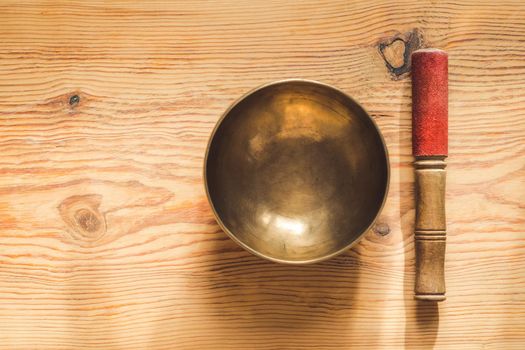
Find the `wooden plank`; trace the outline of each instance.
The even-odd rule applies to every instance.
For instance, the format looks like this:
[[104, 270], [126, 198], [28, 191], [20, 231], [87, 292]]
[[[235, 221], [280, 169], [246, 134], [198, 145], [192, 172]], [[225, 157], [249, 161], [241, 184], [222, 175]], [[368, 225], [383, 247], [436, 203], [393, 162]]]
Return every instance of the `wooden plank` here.
[[[525, 4], [521, 1], [306, 1], [135, 2], [125, 1], [3, 1], [0, 5], [0, 123], [0, 349], [365, 349], [522, 349], [525, 345], [525, 247], [523, 199], [525, 195]], [[377, 225], [358, 246], [339, 257], [312, 266], [286, 266], [267, 262], [246, 253], [220, 231], [207, 204], [202, 183], [202, 165], [207, 139], [220, 114], [241, 94], [263, 83], [289, 77], [315, 79], [337, 86], [360, 101], [374, 117], [385, 136], [390, 152], [392, 179], [388, 201]], [[422, 46], [434, 46], [450, 52], [450, 149], [447, 196], [448, 242], [446, 264], [448, 300], [440, 305], [418, 304], [411, 298], [414, 281], [413, 225], [414, 221], [413, 174], [410, 141], [410, 81], [403, 52]]]

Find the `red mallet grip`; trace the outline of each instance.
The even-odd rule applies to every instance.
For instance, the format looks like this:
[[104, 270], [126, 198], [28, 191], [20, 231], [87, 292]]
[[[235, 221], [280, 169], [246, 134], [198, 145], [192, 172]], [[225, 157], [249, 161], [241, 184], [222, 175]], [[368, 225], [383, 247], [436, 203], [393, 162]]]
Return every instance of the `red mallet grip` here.
[[445, 299], [445, 278], [444, 269], [446, 242], [445, 198], [446, 168], [445, 159], [448, 153], [448, 58], [446, 53], [440, 50], [432, 49], [416, 50], [412, 55], [413, 137], [413, 153], [415, 157], [416, 215], [415, 230], [416, 270], [415, 293], [415, 298], [419, 300], [432, 301], [440, 301]]
[[446, 52], [435, 49], [423, 49], [415, 51], [412, 55], [412, 93], [413, 105], [412, 109], [413, 119], [412, 131], [413, 141], [413, 152], [414, 156], [444, 156], [448, 155], [448, 56]]

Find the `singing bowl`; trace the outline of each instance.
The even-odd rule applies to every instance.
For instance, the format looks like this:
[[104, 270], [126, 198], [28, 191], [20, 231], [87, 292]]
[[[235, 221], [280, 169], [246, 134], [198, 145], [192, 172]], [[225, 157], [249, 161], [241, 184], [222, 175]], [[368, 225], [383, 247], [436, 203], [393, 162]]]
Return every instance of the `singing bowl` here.
[[387, 194], [389, 179], [389, 167], [387, 150], [380, 131], [371, 117], [358, 103], [338, 89], [318, 82], [302, 80], [285, 80], [263, 86], [248, 93], [232, 105], [219, 120], [210, 138], [205, 156], [204, 177], [207, 196], [217, 221], [223, 230], [235, 241], [250, 252], [273, 261], [296, 264], [317, 262], [334, 256], [355, 244], [371, 226], [381, 210]]

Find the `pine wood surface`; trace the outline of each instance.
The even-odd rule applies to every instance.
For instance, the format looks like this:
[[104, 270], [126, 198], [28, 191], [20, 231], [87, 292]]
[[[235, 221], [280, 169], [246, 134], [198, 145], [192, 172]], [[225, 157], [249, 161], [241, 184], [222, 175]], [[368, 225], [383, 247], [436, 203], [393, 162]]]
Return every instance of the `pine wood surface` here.
[[[521, 1], [273, 1], [0, 1], [0, 349], [525, 349], [525, 330], [525, 3]], [[327, 262], [306, 266], [286, 266], [265, 261], [242, 250], [218, 228], [207, 201], [202, 181], [202, 164], [208, 136], [223, 111], [243, 93], [266, 82], [292, 77], [312, 79], [335, 85], [354, 97], [371, 113], [384, 134], [390, 154], [392, 176], [388, 200], [377, 224], [354, 249]], [[438, 305], [413, 301], [414, 269], [414, 178], [410, 143], [411, 121], [410, 84], [408, 54], [419, 47], [433, 47], [449, 51], [450, 139], [447, 173], [447, 248], [446, 263], [447, 301]]]

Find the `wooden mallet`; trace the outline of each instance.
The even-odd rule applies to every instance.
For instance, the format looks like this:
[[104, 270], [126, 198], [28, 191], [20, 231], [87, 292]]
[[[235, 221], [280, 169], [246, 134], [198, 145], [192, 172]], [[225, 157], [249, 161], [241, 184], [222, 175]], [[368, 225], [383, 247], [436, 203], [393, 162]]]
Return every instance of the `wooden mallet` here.
[[411, 57], [412, 61], [412, 138], [413, 154], [415, 158], [416, 210], [415, 235], [416, 267], [415, 298], [419, 300], [436, 301], [445, 300], [445, 289], [444, 266], [446, 242], [445, 189], [446, 180], [445, 159], [448, 154], [448, 57], [446, 52], [435, 49], [422, 49], [414, 52]]

